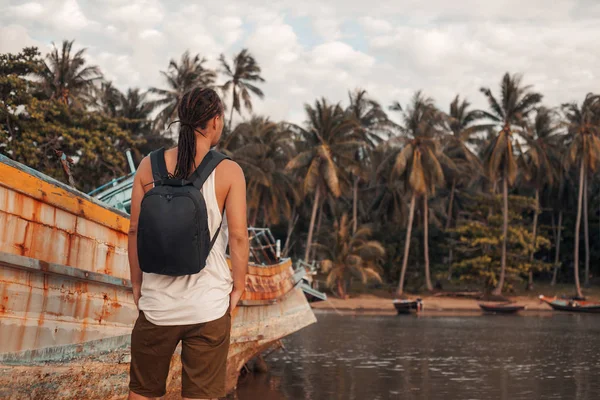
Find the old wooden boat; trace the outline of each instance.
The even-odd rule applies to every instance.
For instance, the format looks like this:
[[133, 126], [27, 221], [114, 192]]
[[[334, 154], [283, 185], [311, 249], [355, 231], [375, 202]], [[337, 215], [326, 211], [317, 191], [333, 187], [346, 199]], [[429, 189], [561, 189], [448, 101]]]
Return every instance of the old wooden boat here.
[[421, 299], [418, 298], [413, 300], [395, 299], [393, 300], [393, 304], [396, 310], [398, 315], [416, 313], [423, 310], [423, 304]]
[[[89, 399], [122, 398], [127, 391], [129, 360], [128, 352], [131, 328], [137, 314], [131, 291], [127, 254], [128, 217], [126, 213], [79, 192], [38, 172], [0, 155], [0, 398], [84, 398]], [[246, 291], [234, 315], [228, 364], [227, 388], [231, 391], [236, 385], [239, 371], [247, 361], [278, 343], [280, 339], [316, 321], [313, 313], [299, 285], [304, 270], [295, 273], [290, 259], [279, 259], [275, 254], [269, 230], [251, 230], [250, 235], [253, 242], [252, 263], [249, 267]], [[179, 398], [180, 362], [176, 354], [172, 362], [167, 398]]]
[[574, 312], [587, 313], [600, 313], [600, 303], [573, 299], [559, 299], [555, 297], [551, 298], [548, 298], [542, 295], [539, 296], [541, 301], [547, 304], [555, 310], [560, 311]]
[[526, 309], [526, 307], [512, 302], [503, 302], [499, 303], [479, 303], [479, 307], [485, 312], [489, 313], [502, 314], [513, 314]]

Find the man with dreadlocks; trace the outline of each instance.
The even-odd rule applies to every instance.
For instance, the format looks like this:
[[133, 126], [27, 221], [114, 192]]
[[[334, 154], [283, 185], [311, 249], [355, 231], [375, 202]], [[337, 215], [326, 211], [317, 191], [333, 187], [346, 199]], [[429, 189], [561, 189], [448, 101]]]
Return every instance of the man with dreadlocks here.
[[[162, 149], [143, 159], [136, 174], [133, 187], [128, 248], [134, 299], [140, 313], [132, 331], [129, 399], [149, 399], [163, 396], [166, 392], [166, 381], [173, 352], [180, 341], [182, 342], [182, 395], [184, 399], [211, 399], [225, 396], [226, 364], [230, 338], [231, 315], [244, 291], [249, 249], [247, 230], [245, 177], [238, 164], [211, 150], [219, 141], [223, 127], [223, 104], [215, 91], [207, 88], [195, 88], [183, 95], [178, 107], [180, 129], [177, 147], [166, 150]], [[182, 257], [187, 241], [201, 248], [192, 250], [200, 262], [193, 261], [191, 267], [195, 272], [176, 273], [185, 270], [179, 264], [190, 264], [190, 257]], [[199, 226], [204, 227], [183, 232], [197, 232], [184, 238], [173, 224], [187, 225], [196, 223], [195, 219], [202, 219]], [[195, 212], [187, 221], [176, 222], [165, 214], [172, 212], [181, 214], [187, 206]], [[183, 202], [185, 196], [203, 198], [206, 207], [199, 207], [199, 200]], [[225, 252], [229, 242], [232, 271], [228, 267]], [[210, 241], [197, 238], [206, 232], [207, 228]], [[163, 268], [160, 264], [168, 264], [169, 273]]]

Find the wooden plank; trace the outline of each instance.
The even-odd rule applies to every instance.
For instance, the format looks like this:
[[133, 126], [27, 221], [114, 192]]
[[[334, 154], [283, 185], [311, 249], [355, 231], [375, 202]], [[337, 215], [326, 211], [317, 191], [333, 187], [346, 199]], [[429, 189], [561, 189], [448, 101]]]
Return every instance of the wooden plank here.
[[61, 209], [116, 230], [123, 233], [127, 233], [129, 228], [129, 220], [126, 214], [104, 205], [90, 197], [62, 183], [21, 164], [11, 160], [4, 156], [0, 155], [0, 185]]

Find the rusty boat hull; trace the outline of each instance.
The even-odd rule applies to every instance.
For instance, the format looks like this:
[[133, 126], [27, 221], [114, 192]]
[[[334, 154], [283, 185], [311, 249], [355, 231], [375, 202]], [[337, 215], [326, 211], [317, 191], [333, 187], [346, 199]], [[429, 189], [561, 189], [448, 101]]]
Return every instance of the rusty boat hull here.
[[[130, 332], [138, 314], [131, 290], [127, 253], [127, 231], [129, 223], [127, 215], [42, 174], [0, 155], [0, 398], [119, 398], [127, 393]], [[245, 363], [286, 336], [317, 321], [299, 285], [303, 273], [295, 273], [289, 258], [251, 263], [248, 272], [246, 290], [233, 317], [227, 384], [228, 392], [236, 386], [239, 372]], [[176, 351], [170, 372], [167, 398], [178, 398], [180, 394], [180, 362]]]

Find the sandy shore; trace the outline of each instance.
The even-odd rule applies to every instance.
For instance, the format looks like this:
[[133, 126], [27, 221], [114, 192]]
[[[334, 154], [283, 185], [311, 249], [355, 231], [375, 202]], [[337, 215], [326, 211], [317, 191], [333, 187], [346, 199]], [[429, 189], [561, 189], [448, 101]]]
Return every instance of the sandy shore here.
[[[366, 294], [344, 300], [330, 296], [327, 301], [323, 301], [311, 303], [314, 310], [337, 310], [341, 312], [345, 312], [358, 313], [362, 312], [369, 313], [395, 313], [391, 298], [384, 298]], [[427, 296], [422, 296], [425, 314], [452, 313], [463, 313], [481, 312], [478, 305], [479, 301], [474, 299], [462, 298]], [[526, 312], [538, 312], [553, 311], [548, 305], [542, 303], [536, 298], [520, 296], [510, 297], [510, 300], [526, 306]]]

